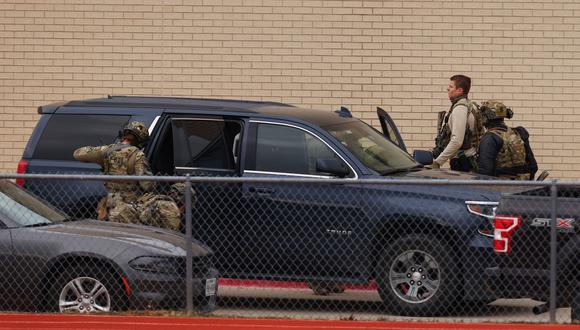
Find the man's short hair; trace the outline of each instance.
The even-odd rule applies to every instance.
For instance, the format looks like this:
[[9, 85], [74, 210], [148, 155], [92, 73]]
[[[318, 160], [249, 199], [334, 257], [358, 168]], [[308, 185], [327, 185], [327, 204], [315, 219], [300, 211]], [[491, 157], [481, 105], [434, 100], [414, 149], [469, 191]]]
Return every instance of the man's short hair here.
[[458, 88], [462, 88], [464, 93], [464, 95], [468, 95], [471, 85], [471, 81], [470, 77], [463, 75], [455, 75], [450, 78], [450, 80], [455, 82], [455, 86]]

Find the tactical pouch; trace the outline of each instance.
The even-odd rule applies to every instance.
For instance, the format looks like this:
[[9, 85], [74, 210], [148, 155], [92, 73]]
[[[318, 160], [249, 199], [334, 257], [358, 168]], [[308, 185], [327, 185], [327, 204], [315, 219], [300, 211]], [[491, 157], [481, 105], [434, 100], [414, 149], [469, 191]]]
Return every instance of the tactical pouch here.
[[476, 161], [475, 157], [467, 157], [462, 149], [457, 153], [457, 158], [452, 158], [450, 161], [450, 166], [452, 170], [464, 172], [469, 172], [473, 171], [477, 168]]

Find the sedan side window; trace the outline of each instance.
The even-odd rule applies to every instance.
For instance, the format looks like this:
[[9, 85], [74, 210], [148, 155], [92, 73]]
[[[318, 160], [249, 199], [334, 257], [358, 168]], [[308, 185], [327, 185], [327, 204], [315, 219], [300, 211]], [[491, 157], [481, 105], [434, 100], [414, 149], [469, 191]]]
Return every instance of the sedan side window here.
[[250, 162], [247, 169], [265, 172], [286, 173], [312, 175], [328, 175], [317, 171], [317, 161], [320, 159], [336, 159], [341, 163], [345, 163], [336, 153], [317, 137], [310, 133], [299, 128], [282, 125], [261, 123], [257, 124], [255, 158], [255, 163]]

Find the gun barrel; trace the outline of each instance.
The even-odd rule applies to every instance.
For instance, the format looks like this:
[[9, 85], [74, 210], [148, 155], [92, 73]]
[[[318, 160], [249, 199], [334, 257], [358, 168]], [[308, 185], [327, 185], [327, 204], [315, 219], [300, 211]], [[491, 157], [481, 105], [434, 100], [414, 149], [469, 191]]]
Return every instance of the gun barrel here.
[[445, 111], [441, 111], [438, 113], [437, 128], [437, 129], [438, 134], [441, 130], [444, 123], [444, 120], [446, 113]]

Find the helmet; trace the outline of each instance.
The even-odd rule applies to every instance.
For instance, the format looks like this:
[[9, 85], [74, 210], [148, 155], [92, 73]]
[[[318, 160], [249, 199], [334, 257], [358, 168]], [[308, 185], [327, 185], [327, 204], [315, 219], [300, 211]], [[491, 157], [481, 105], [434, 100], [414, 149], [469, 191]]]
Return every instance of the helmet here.
[[509, 119], [513, 117], [513, 111], [508, 107], [504, 105], [501, 101], [495, 100], [488, 100], [481, 103], [480, 110], [483, 118], [485, 122], [490, 120], [507, 118]]
[[148, 130], [144, 123], [135, 121], [134, 122], [130, 122], [126, 125], [124, 126], [123, 131], [123, 135], [126, 134], [132, 134], [137, 139], [136, 143], [140, 145], [146, 143], [149, 139], [149, 135]]

